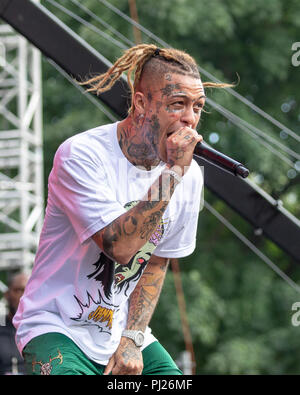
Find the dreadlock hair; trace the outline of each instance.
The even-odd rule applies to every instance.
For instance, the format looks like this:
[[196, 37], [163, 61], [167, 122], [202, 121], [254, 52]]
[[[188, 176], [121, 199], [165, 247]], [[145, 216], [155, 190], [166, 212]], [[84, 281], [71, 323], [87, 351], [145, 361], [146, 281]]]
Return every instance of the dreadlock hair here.
[[[190, 55], [183, 51], [171, 48], [160, 48], [151, 44], [140, 44], [126, 50], [122, 56], [109, 68], [107, 72], [91, 78], [78, 84], [85, 85], [89, 85], [88, 92], [93, 92], [98, 95], [110, 89], [121, 76], [123, 72], [127, 72], [127, 79], [131, 92], [131, 106], [128, 113], [134, 112], [134, 107], [133, 98], [144, 73], [153, 73], [157, 77], [162, 76], [168, 72], [186, 75], [196, 78], [200, 78], [200, 76], [196, 62]], [[203, 82], [203, 87], [222, 88], [231, 87], [231, 84], [208, 82]], [[134, 77], [132, 83], [132, 75], [134, 72]]]

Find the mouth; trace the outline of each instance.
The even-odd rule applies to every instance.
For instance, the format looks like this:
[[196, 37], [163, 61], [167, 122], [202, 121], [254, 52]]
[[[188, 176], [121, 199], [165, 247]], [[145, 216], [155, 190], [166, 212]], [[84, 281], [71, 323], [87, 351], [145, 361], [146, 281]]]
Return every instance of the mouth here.
[[175, 131], [171, 131], [166, 134], [167, 138], [171, 136]]

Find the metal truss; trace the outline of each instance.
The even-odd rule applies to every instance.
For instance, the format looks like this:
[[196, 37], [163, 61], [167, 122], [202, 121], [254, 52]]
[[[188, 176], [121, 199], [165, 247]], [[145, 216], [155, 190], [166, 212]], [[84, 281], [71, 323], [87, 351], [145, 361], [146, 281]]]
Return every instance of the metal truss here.
[[0, 29], [0, 270], [17, 269], [30, 270], [33, 263], [43, 219], [43, 163], [42, 138], [41, 77], [40, 52], [23, 37], [15, 32], [9, 25], [1, 24]]

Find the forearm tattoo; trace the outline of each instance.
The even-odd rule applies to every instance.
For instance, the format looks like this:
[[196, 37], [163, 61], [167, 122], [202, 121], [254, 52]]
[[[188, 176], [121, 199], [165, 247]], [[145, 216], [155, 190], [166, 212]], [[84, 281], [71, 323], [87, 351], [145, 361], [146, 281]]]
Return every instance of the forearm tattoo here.
[[147, 267], [130, 297], [129, 304], [129, 308], [127, 324], [127, 329], [138, 329], [144, 331], [149, 323], [158, 301], [162, 288], [168, 264], [168, 260], [167, 259], [163, 265], [149, 263]]
[[102, 234], [102, 243], [104, 251], [107, 255], [113, 259], [116, 259], [117, 255], [117, 249], [121, 247], [119, 242], [122, 240], [125, 246], [136, 244], [137, 250], [148, 241], [156, 229], [163, 215], [178, 182], [167, 174], [162, 174], [151, 187], [144, 199], [140, 201], [137, 205], [122, 215], [105, 228]]

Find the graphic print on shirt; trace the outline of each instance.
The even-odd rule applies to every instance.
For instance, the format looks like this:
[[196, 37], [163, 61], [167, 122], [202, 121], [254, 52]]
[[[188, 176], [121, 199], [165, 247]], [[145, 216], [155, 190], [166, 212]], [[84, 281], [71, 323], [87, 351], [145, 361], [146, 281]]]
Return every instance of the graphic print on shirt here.
[[107, 304], [102, 298], [99, 289], [97, 298], [93, 298], [88, 291], [86, 291], [87, 299], [87, 303], [83, 303], [75, 294], [74, 297], [80, 309], [80, 311], [77, 317], [71, 317], [71, 319], [75, 321], [80, 322], [81, 326], [95, 326], [100, 332], [111, 334], [112, 322], [114, 313], [119, 310], [118, 306], [111, 304]]
[[[119, 310], [120, 303], [129, 297], [142, 274], [154, 250], [163, 236], [166, 224], [162, 219], [155, 231], [147, 242], [126, 265], [121, 265], [113, 261], [101, 252], [97, 261], [92, 265], [95, 267], [93, 272], [87, 275], [88, 279], [96, 281], [99, 286], [97, 296], [93, 298], [87, 290], [87, 303], [83, 303], [75, 294], [74, 296], [80, 308], [80, 311], [77, 317], [70, 319], [80, 322], [84, 326], [92, 325], [97, 327], [100, 332], [111, 333], [112, 322], [114, 316]], [[128, 210], [136, 205], [139, 201], [132, 201], [123, 206]]]

